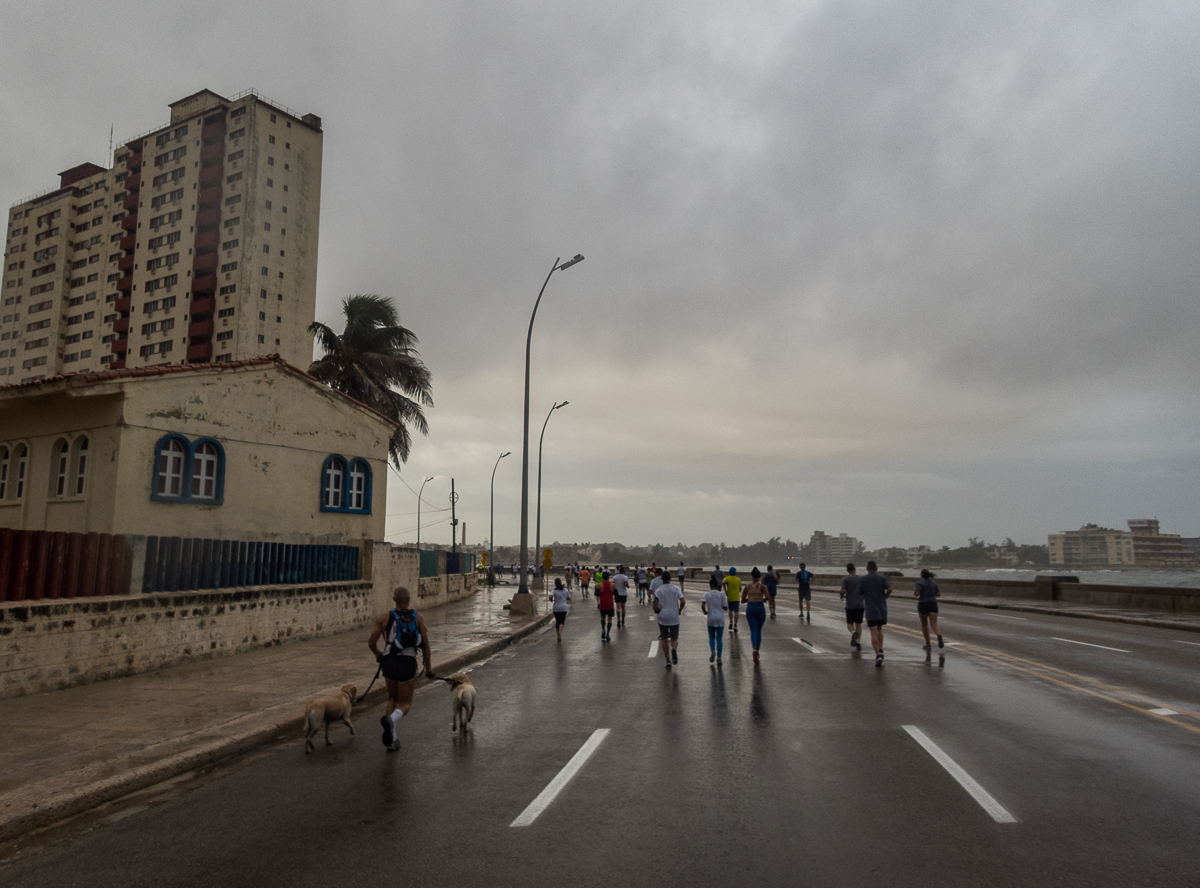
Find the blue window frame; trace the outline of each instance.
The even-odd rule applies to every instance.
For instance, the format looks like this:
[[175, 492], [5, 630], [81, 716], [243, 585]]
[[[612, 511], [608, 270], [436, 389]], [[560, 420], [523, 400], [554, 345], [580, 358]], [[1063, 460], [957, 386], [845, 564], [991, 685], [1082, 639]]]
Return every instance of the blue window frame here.
[[361, 458], [348, 459], [338, 454], [334, 454], [327, 457], [322, 466], [320, 494], [320, 511], [362, 514], [370, 514], [372, 507], [372, 472], [368, 461]]
[[171, 433], [162, 437], [156, 444], [151, 487], [151, 500], [159, 502], [222, 505], [225, 469], [225, 455], [222, 445], [213, 438], [202, 438], [192, 442], [182, 435]]

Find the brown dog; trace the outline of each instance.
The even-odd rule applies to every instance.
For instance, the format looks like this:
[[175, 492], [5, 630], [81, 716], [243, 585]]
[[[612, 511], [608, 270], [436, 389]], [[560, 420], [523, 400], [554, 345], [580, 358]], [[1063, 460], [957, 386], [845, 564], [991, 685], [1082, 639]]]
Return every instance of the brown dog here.
[[458, 730], [465, 736], [468, 724], [473, 716], [476, 698], [476, 690], [466, 673], [458, 672], [444, 679], [453, 686], [453, 705], [452, 732]]
[[312, 700], [305, 707], [305, 731], [306, 753], [311, 753], [315, 747], [312, 739], [317, 733], [323, 720], [325, 726], [325, 745], [332, 745], [329, 736], [330, 722], [341, 722], [349, 728], [353, 736], [354, 730], [349, 717], [357, 691], [353, 684], [342, 685], [341, 691], [337, 694]]

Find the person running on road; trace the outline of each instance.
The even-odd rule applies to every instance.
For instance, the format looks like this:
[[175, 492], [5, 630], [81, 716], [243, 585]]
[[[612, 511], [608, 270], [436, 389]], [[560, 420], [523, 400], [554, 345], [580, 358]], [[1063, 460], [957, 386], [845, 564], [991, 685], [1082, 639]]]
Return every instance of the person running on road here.
[[938, 625], [938, 609], [937, 598], [941, 595], [937, 584], [933, 582], [935, 575], [927, 569], [921, 569], [921, 579], [916, 584], [914, 596], [918, 598], [918, 611], [925, 643], [924, 650], [931, 651], [930, 630], [931, 626], [940, 648], [944, 648], [944, 641]]
[[800, 619], [805, 620], [806, 603], [808, 616], [807, 622], [811, 624], [811, 582], [814, 575], [806, 570], [806, 565], [802, 562], [799, 566], [799, 570], [797, 574], [800, 612]]
[[730, 567], [728, 575], [724, 579], [723, 584], [728, 600], [729, 609], [731, 616], [731, 632], [737, 635], [741, 600], [741, 592], [742, 580], [737, 574], [736, 567]]
[[586, 599], [589, 597], [589, 586], [591, 579], [591, 573], [585, 566], [579, 570], [579, 578], [581, 593], [583, 598]]
[[723, 588], [723, 584], [725, 576], [724, 572], [721, 571], [719, 563], [710, 574], [710, 579], [715, 579], [718, 585], [718, 588]]
[[851, 634], [850, 647], [862, 650], [860, 642], [864, 610], [864, 603], [859, 588], [860, 577], [856, 573], [856, 569], [854, 563], [847, 563], [846, 568], [847, 574], [843, 579], [839, 595], [844, 601], [847, 625]]
[[707, 616], [707, 626], [710, 648], [710, 664], [715, 660], [717, 664], [721, 663], [723, 647], [723, 637], [725, 625], [725, 614], [728, 610], [728, 600], [726, 594], [719, 588], [716, 579], [710, 577], [709, 588], [702, 600], [701, 609]]
[[653, 609], [657, 615], [660, 632], [660, 643], [666, 662], [667, 669], [678, 663], [677, 651], [681, 613], [686, 603], [681, 589], [669, 582], [669, 575], [664, 572], [667, 581], [661, 584], [654, 593]]
[[684, 563], [681, 561], [677, 570], [678, 584], [682, 592], [685, 586], [685, 579], [686, 573]]
[[[389, 751], [397, 751], [400, 747], [397, 729], [400, 721], [410, 710], [418, 671], [417, 651], [421, 649], [425, 674], [431, 679], [436, 678], [432, 665], [428, 631], [422, 616], [410, 607], [410, 591], [402, 586], [394, 589], [393, 598], [396, 607], [377, 620], [368, 641], [368, 645], [380, 665], [380, 670], [385, 679], [388, 698], [385, 714], [380, 718], [383, 729], [382, 742]], [[376, 645], [382, 637], [385, 641], [385, 649], [381, 652]]]
[[569, 587], [565, 587], [561, 578], [555, 578], [555, 588], [549, 593], [548, 598], [553, 602], [552, 609], [556, 624], [557, 639], [560, 644], [571, 598]]
[[607, 573], [602, 573], [596, 585], [596, 596], [600, 613], [602, 628], [602, 641], [610, 641], [612, 624], [615, 611], [615, 588]]
[[617, 565], [617, 573], [612, 580], [614, 586], [617, 621], [618, 628], [625, 626], [626, 608], [629, 578], [625, 573], [623, 566]]
[[768, 591], [770, 617], [771, 621], [776, 619], [776, 601], [778, 577], [774, 570], [772, 565], [768, 564], [766, 571], [761, 578]]
[[660, 572], [659, 574], [654, 575], [649, 584], [649, 591], [652, 604], [653, 602], [653, 597], [659, 587], [663, 586], [664, 580]]
[[759, 652], [762, 638], [762, 630], [767, 618], [765, 604], [769, 598], [768, 587], [761, 581], [761, 574], [757, 567], [753, 567], [751, 573], [751, 583], [741, 589], [741, 600], [746, 603], [745, 612], [747, 622], [750, 628], [753, 651], [753, 660], [756, 665], [760, 658]]
[[647, 594], [649, 590], [649, 586], [646, 569], [644, 565], [639, 565], [636, 572], [639, 604], [644, 606], [647, 601]]
[[893, 590], [887, 576], [877, 573], [877, 564], [870, 560], [867, 565], [867, 574], [859, 579], [859, 590], [864, 602], [866, 622], [871, 633], [871, 641], [876, 654], [876, 667], [882, 667], [884, 658], [883, 647], [883, 628], [887, 623], [887, 598]]

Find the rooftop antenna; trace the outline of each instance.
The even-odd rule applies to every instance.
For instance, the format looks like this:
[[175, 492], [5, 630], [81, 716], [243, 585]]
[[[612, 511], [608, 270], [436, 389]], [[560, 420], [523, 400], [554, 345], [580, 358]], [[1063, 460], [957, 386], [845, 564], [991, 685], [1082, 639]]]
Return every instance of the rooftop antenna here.
[[111, 169], [115, 163], [113, 141], [115, 123], [110, 123], [110, 133], [109, 152], [110, 164], [109, 168]]

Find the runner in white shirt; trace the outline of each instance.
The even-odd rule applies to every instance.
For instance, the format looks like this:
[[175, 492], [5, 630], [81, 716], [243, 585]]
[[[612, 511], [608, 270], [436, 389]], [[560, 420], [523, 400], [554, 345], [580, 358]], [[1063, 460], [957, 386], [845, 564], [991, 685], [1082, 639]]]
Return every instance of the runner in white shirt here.
[[715, 578], [710, 578], [710, 588], [704, 595], [701, 605], [701, 609], [707, 616], [707, 624], [710, 648], [710, 664], [715, 660], [719, 666], [721, 660], [725, 622], [725, 613], [728, 609], [728, 597], [719, 587]]
[[643, 565], [639, 565], [636, 572], [638, 591], [639, 604], [645, 605], [647, 600], [648, 586], [647, 573], [646, 569]]
[[660, 583], [654, 594], [654, 610], [658, 615], [661, 647], [665, 657], [667, 670], [678, 663], [677, 648], [681, 612], [686, 604], [682, 591], [676, 586], [668, 582]]
[[618, 572], [611, 580], [614, 586], [617, 621], [618, 628], [623, 627], [625, 623], [626, 605], [628, 593], [627, 589], [629, 581], [628, 577], [624, 572], [623, 566], [618, 565]]
[[685, 585], [685, 568], [683, 563], [681, 561], [677, 570], [678, 584], [682, 592]]
[[553, 602], [552, 609], [556, 623], [557, 641], [561, 643], [562, 634], [571, 599], [569, 589], [565, 587], [561, 578], [555, 578], [555, 587], [549, 594], [548, 598]]

